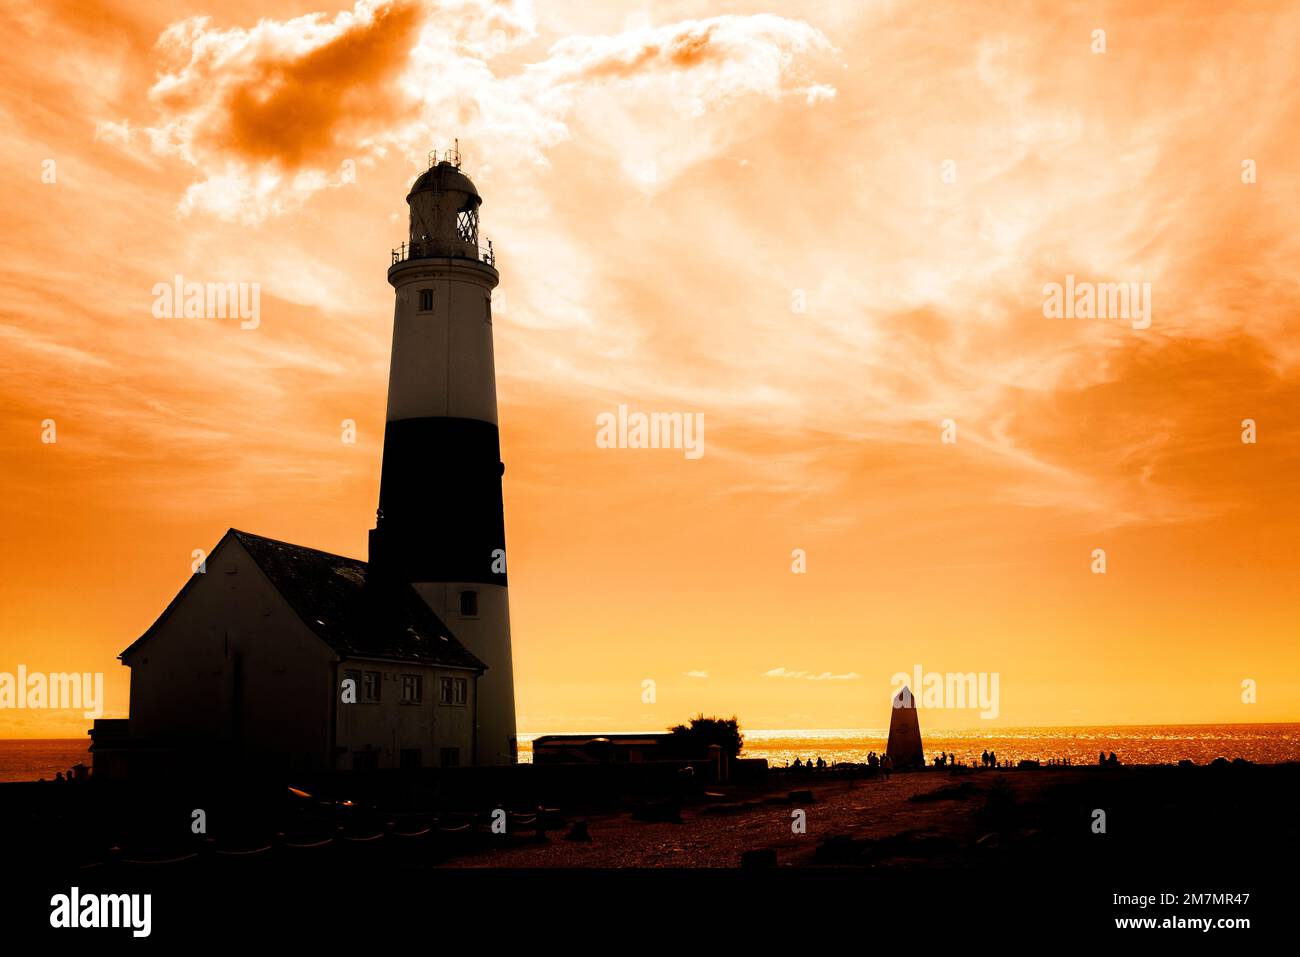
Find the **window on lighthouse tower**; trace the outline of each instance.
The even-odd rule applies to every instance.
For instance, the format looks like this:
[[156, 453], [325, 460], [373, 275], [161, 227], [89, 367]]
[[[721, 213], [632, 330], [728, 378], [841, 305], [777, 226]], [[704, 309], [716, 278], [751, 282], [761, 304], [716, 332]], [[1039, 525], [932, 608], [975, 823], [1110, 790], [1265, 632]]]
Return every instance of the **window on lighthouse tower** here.
[[477, 211], [472, 205], [458, 212], [456, 226], [458, 236], [463, 242], [472, 243], [477, 243]]
[[432, 311], [433, 307], [433, 289], [423, 289], [419, 291], [419, 311]]

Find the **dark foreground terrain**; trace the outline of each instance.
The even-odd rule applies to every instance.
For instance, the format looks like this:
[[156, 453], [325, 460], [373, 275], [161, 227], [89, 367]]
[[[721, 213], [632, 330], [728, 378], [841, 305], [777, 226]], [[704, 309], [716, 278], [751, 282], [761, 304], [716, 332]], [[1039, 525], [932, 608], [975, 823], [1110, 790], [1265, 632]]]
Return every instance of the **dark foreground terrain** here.
[[[552, 796], [495, 779], [498, 801], [473, 788], [421, 792], [329, 787], [295, 793], [284, 786], [154, 782], [147, 790], [97, 789], [93, 784], [0, 786], [6, 850], [29, 880], [6, 900], [7, 927], [48, 928], [51, 895], [76, 886], [84, 892], [151, 892], [157, 936], [200, 927], [219, 934], [254, 919], [280, 921], [329, 899], [351, 912], [371, 905], [399, 924], [433, 900], [461, 915], [526, 914], [525, 923], [561, 914], [609, 915], [640, 907], [671, 923], [720, 913], [778, 927], [794, 906], [799, 920], [880, 920], [989, 919], [1014, 927], [1116, 932], [1116, 917], [1250, 918], [1250, 930], [1213, 928], [1196, 933], [1242, 933], [1274, 922], [1294, 879], [1300, 832], [1296, 812], [1300, 765], [1210, 765], [899, 773], [887, 780], [834, 770], [794, 776], [775, 771], [750, 784], [669, 787], [629, 793], [609, 788], [557, 788]], [[329, 928], [314, 917], [302, 930]]]

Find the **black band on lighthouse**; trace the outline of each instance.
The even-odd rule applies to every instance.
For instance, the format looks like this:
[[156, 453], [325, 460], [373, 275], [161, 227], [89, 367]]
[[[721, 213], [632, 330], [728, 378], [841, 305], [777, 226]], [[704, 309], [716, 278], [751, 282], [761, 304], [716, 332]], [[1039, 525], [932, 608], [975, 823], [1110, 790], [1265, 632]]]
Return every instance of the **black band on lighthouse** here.
[[488, 422], [469, 418], [429, 417], [388, 422], [385, 431], [379, 507], [376, 528], [370, 532], [370, 558], [375, 570], [414, 582], [456, 581], [506, 585], [501, 464], [498, 426]]

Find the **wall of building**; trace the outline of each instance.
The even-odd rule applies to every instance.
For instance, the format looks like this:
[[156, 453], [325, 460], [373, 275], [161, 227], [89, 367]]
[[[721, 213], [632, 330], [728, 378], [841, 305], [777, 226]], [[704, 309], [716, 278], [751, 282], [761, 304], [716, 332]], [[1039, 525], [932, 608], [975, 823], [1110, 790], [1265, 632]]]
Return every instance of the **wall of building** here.
[[273, 755], [293, 766], [327, 767], [330, 753], [331, 663], [335, 654], [300, 621], [238, 541], [227, 536], [206, 560], [206, 573], [197, 576], [152, 637], [124, 660], [131, 668], [130, 735], [133, 740], [169, 741], [187, 749], [198, 749], [204, 741], [220, 742], [248, 752]]
[[[378, 768], [402, 767], [403, 751], [420, 751], [419, 767], [442, 766], [443, 748], [457, 748], [459, 766], [474, 764], [474, 727], [475, 677], [474, 672], [406, 662], [398, 663], [346, 659], [338, 665], [340, 684], [349, 670], [379, 673], [380, 701], [366, 701], [364, 680], [359, 684], [356, 704], [340, 704], [337, 713], [337, 737], [339, 769], [352, 769], [356, 752], [375, 751], [374, 766]], [[443, 676], [466, 681], [466, 699], [463, 705], [440, 703], [440, 680]], [[422, 679], [422, 697], [419, 703], [403, 703], [403, 675], [419, 675]]]

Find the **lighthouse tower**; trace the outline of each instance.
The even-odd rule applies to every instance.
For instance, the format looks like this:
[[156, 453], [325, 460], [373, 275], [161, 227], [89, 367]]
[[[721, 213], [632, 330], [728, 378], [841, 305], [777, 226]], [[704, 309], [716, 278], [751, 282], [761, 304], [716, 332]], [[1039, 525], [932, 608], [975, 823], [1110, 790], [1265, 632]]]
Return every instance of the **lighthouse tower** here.
[[516, 759], [516, 733], [503, 514], [502, 478], [493, 351], [491, 292], [500, 280], [491, 246], [479, 243], [478, 214], [482, 200], [472, 181], [461, 171], [458, 151], [431, 155], [429, 167], [413, 184], [406, 198], [409, 206], [409, 240], [393, 252], [388, 278], [395, 291], [394, 325], [377, 526], [370, 532], [370, 561], [375, 573], [409, 581], [464, 645], [489, 667], [476, 688], [477, 730], [473, 764], [512, 764]]

